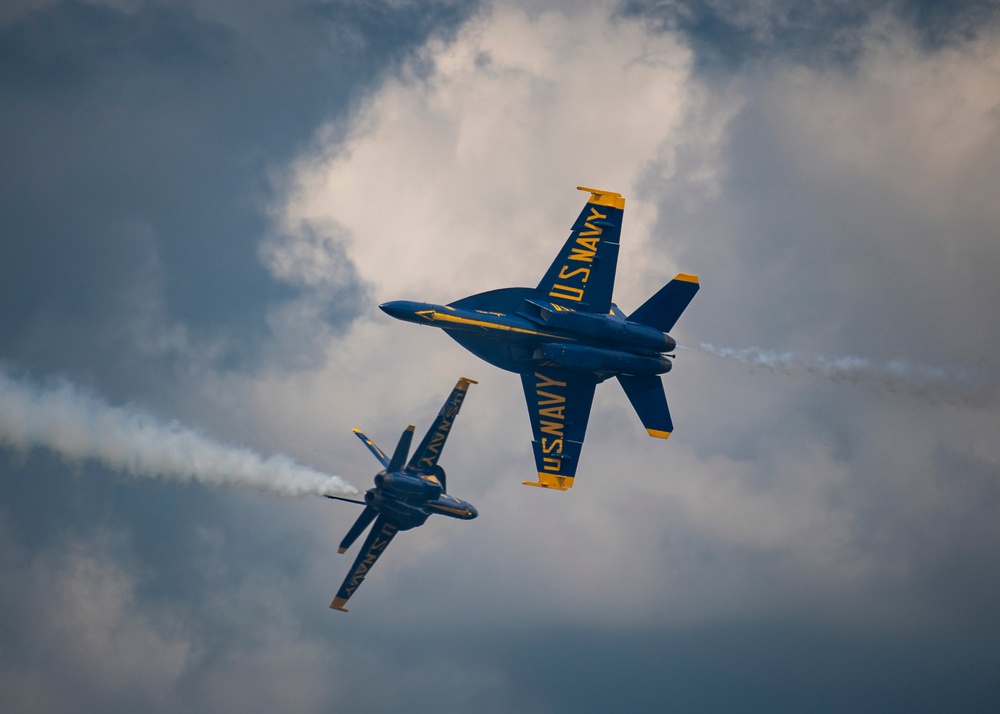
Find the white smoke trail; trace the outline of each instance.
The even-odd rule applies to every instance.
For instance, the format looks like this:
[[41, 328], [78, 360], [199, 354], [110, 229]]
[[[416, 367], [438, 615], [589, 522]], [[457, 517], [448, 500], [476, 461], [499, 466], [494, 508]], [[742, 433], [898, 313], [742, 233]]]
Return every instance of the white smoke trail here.
[[20, 449], [47, 448], [72, 461], [94, 459], [109, 467], [137, 476], [187, 481], [192, 480], [207, 484], [243, 486], [284, 496], [323, 495], [353, 495], [357, 490], [339, 478], [298, 465], [286, 456], [278, 455], [265, 459], [250, 450], [222, 445], [174, 421], [165, 424], [132, 406], [112, 406], [64, 381], [45, 389], [14, 380], [0, 367], [0, 444]]
[[718, 347], [707, 343], [700, 343], [697, 347], [679, 346], [680, 349], [687, 349], [743, 364], [752, 369], [762, 369], [791, 376], [812, 375], [832, 381], [863, 385], [892, 393], [910, 395], [936, 402], [969, 407], [985, 407], [1000, 404], [1000, 392], [997, 378], [962, 367], [949, 368], [916, 364], [901, 360], [895, 360], [879, 365], [866, 359], [850, 356], [831, 359], [817, 356], [809, 358], [790, 352], [776, 353], [753, 347], [738, 349]]

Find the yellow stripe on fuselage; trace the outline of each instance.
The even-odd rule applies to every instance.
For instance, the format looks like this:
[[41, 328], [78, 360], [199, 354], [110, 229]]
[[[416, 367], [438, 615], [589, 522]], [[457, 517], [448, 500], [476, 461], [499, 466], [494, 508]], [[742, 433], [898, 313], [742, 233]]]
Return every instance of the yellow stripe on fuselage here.
[[426, 504], [430, 507], [437, 510], [455, 514], [461, 516], [466, 517], [472, 514], [468, 509], [461, 509], [453, 508], [445, 506], [438, 504]]
[[559, 335], [521, 328], [463, 317], [432, 311], [431, 316], [431, 321], [439, 321], [480, 327], [523, 334], [527, 334], [536, 336], [574, 341], [570, 338]]

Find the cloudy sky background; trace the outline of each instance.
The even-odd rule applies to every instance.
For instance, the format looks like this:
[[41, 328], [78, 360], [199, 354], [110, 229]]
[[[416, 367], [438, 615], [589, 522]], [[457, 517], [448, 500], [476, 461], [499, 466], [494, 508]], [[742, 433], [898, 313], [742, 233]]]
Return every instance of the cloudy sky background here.
[[[994, 3], [705, 1], [602, 3], [229, 2], [225, 0], [69, 2], [19, 0], [0, 9], [0, 709], [12, 711], [254, 711], [573, 712], [720, 709], [743, 711], [996, 711], [1000, 660], [1000, 361], [997, 331], [1000, 302], [1000, 16]], [[479, 362], [441, 333], [393, 321], [375, 307], [389, 298], [447, 302], [487, 288], [537, 284], [586, 198], [581, 183], [627, 196], [615, 301], [628, 313], [679, 271], [699, 274], [703, 288], [673, 333], [684, 347], [665, 381], [677, 431], [667, 443], [649, 439], [614, 381], [599, 388], [576, 487], [563, 495], [520, 486], [533, 473], [528, 420], [516, 377]], [[398, 539], [344, 616], [326, 609], [351, 560], [334, 549], [358, 511], [312, 496], [282, 497], [286, 461], [230, 469], [209, 442], [278, 455], [366, 489], [377, 465], [349, 431], [357, 425], [387, 449], [410, 421], [422, 432], [461, 373], [476, 379], [443, 460], [452, 491], [482, 513], [474, 523], [438, 519]], [[209, 482], [252, 471], [246, 488], [176, 478], [189, 458]]]

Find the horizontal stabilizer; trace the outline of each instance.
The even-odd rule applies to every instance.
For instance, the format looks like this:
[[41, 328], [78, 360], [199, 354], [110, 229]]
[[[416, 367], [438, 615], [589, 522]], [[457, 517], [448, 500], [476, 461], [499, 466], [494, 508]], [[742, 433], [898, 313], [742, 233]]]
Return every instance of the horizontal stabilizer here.
[[345, 553], [360, 535], [371, 523], [375, 519], [377, 512], [371, 507], [366, 505], [364, 509], [341, 542], [338, 549], [338, 553]]
[[650, 436], [666, 439], [673, 430], [672, 422], [660, 377], [656, 376], [645, 376], [641, 377], [624, 375], [618, 375], [619, 380], [632, 405]]
[[699, 289], [698, 277], [693, 275], [680, 274], [662, 288], [627, 318], [629, 322], [634, 322], [653, 327], [665, 333], [670, 332]]

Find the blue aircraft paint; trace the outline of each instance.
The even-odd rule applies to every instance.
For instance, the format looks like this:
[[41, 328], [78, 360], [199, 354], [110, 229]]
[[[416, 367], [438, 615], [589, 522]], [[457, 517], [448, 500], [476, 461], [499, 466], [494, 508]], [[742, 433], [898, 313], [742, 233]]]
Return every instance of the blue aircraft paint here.
[[[696, 276], [681, 273], [627, 318], [612, 300], [625, 200], [619, 194], [584, 188], [592, 195], [571, 228], [571, 233], [536, 288], [504, 288], [473, 295], [445, 305], [396, 300], [380, 306], [383, 311], [400, 320], [441, 328], [469, 351], [497, 367], [520, 374], [533, 430], [533, 450], [540, 481], [525, 483], [563, 490], [573, 485], [596, 384], [617, 376], [649, 435], [664, 438], [674, 429], [659, 375], [669, 372], [673, 365], [667, 354], [676, 348], [676, 342], [668, 333], [700, 287]], [[544, 382], [549, 386], [543, 391], [538, 385]]]
[[374, 477], [375, 486], [364, 494], [365, 508], [341, 542], [338, 551], [343, 554], [374, 520], [374, 524], [330, 608], [346, 612], [346, 604], [397, 533], [423, 525], [431, 515], [438, 514], [464, 520], [473, 520], [479, 513], [472, 504], [445, 493], [444, 471], [437, 462], [462, 404], [469, 385], [476, 381], [461, 377], [408, 464], [403, 466], [408, 454], [414, 428], [410, 426], [404, 431], [390, 460], [367, 436], [355, 429], [356, 434], [385, 468]]

